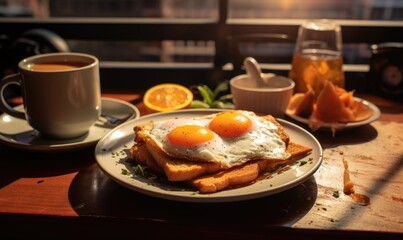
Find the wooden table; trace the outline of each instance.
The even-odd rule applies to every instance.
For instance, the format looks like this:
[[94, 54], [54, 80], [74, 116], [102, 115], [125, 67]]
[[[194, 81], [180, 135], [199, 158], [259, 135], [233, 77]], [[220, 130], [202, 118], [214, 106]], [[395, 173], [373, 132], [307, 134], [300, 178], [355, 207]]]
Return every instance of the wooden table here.
[[[231, 203], [183, 203], [149, 197], [128, 189], [112, 181], [98, 168], [94, 155], [94, 147], [72, 152], [50, 153], [22, 151], [0, 144], [0, 239], [17, 238], [43, 238], [48, 237], [63, 238], [106, 237], [143, 238], [149, 239], [167, 238], [204, 239], [210, 237], [218, 238], [257, 239], [264, 237], [275, 239], [355, 239], [359, 238], [372, 239], [403, 239], [403, 139], [402, 135], [403, 123], [403, 107], [401, 103], [392, 102], [372, 95], [364, 95], [359, 96], [374, 103], [383, 111], [380, 119], [372, 124], [343, 132], [337, 132], [335, 138], [328, 132], [318, 132], [314, 133], [324, 149], [323, 164], [313, 176], [303, 184], [278, 194], [258, 199]], [[344, 169], [343, 160], [348, 162], [351, 180], [355, 183], [355, 192], [367, 196], [371, 202], [366, 207], [353, 201], [351, 197], [343, 193], [343, 177]], [[140, 94], [110, 94], [108, 95], [135, 103], [144, 115]]]

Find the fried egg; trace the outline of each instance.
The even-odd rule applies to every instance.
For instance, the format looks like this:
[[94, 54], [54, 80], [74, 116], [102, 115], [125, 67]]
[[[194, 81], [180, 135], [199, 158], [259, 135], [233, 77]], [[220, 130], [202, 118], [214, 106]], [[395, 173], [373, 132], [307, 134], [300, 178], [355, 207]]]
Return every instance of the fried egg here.
[[183, 158], [194, 161], [214, 162], [220, 164], [224, 167], [228, 168], [242, 164], [248, 161], [259, 159], [285, 159], [290, 156], [286, 151], [286, 146], [279, 133], [275, 124], [256, 115], [252, 112], [244, 111], [227, 111], [219, 113], [205, 116], [192, 118], [181, 118], [155, 122], [154, 121], [153, 128], [146, 133], [167, 155], [174, 157]]

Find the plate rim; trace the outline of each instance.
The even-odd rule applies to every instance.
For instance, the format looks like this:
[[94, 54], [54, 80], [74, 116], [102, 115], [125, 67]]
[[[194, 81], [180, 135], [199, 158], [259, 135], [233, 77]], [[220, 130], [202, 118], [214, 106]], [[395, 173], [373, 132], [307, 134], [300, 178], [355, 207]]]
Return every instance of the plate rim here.
[[[151, 120], [157, 117], [168, 117], [165, 115], [190, 114], [193, 112], [202, 113], [215, 113], [229, 110], [217, 109], [185, 109], [172, 112], [155, 113], [143, 116], [137, 119], [130, 120], [114, 129], [104, 136], [97, 144], [94, 151], [95, 158], [98, 166], [107, 177], [121, 185], [139, 193], [158, 198], [182, 202], [212, 203], [219, 202], [230, 202], [241, 201], [263, 197], [278, 193], [289, 189], [302, 183], [308, 179], [318, 170], [322, 163], [323, 159], [323, 150], [321, 145], [317, 139], [309, 132], [296, 124], [283, 119], [277, 118], [278, 121], [286, 128], [293, 128], [316, 144], [313, 148], [318, 151], [318, 158], [315, 164], [301, 176], [291, 180], [284, 186], [258, 191], [254, 193], [241, 194], [237, 196], [227, 195], [215, 197], [210, 197], [214, 194], [200, 194], [181, 196], [171, 193], [166, 190], [162, 193], [145, 188], [140, 187], [141, 183], [136, 184], [131, 184], [129, 180], [121, 181], [122, 175], [115, 176], [111, 170], [106, 168], [100, 155], [107, 154], [107, 147], [103, 146], [103, 145], [115, 132], [133, 125], [137, 122]], [[122, 138], [129, 138], [129, 135], [134, 141], [134, 132], [132, 133], [128, 133]], [[132, 177], [130, 181], [139, 181], [133, 178]]]
[[[381, 114], [380, 110], [376, 105], [369, 101], [358, 97], [354, 97], [354, 101], [355, 100], [362, 103], [372, 110], [373, 112], [372, 116], [362, 121], [357, 122], [345, 123], [336, 123], [338, 124], [334, 127], [339, 130], [344, 129], [354, 128], [366, 125], [371, 123], [379, 119]], [[308, 118], [304, 118], [294, 114], [289, 113], [287, 109], [285, 114], [292, 119], [300, 123], [302, 123], [309, 126], [309, 123]], [[321, 129], [330, 129], [332, 126], [328, 123], [323, 123], [318, 130]]]
[[[0, 131], [0, 143], [18, 149], [33, 151], [42, 152], [47, 151], [51, 152], [58, 151], [64, 151], [84, 148], [93, 145], [99, 141], [102, 137], [90, 141], [86, 141], [82, 142], [82, 141], [60, 144], [50, 145], [34, 145], [28, 144], [21, 142], [16, 141], [12, 141], [2, 133]], [[139, 109], [134, 105], [119, 99], [108, 97], [101, 97], [101, 101], [106, 101], [113, 102], [125, 105], [133, 110], [132, 116], [125, 121], [134, 120], [141, 117]], [[0, 116], [1, 120], [5, 116], [9, 116], [14, 119], [24, 121], [24, 120], [14, 118], [6, 113], [2, 113]], [[23, 103], [14, 107], [15, 108], [19, 108], [23, 107]], [[33, 130], [29, 130], [36, 133], [36, 131], [30, 127], [28, 123], [25, 125]], [[113, 130], [112, 128], [108, 133]]]

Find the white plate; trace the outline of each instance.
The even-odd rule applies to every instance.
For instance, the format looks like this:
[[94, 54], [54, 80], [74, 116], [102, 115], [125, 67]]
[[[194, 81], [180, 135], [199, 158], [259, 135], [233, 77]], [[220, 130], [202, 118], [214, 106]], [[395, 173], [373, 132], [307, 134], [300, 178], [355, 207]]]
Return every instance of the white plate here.
[[[93, 145], [106, 134], [112, 130], [112, 129], [117, 126], [106, 123], [103, 119], [98, 120], [94, 125], [90, 127], [88, 134], [77, 138], [66, 140], [58, 140], [46, 138], [42, 138], [38, 132], [28, 125], [27, 121], [13, 117], [7, 114], [2, 114], [0, 117], [0, 142], [13, 147], [29, 150], [38, 151], [56, 151], [78, 149]], [[110, 98], [102, 98], [102, 114], [116, 117], [118, 118], [127, 117], [127, 120], [138, 118], [140, 115], [139, 110], [131, 104], [121, 100]], [[22, 110], [24, 106], [20, 105], [15, 108]]]
[[179, 118], [186, 118], [205, 115], [219, 112], [221, 110], [204, 109], [206, 110], [195, 110], [191, 109], [172, 112], [152, 114], [133, 120], [127, 122], [114, 129], [99, 141], [95, 149], [95, 155], [99, 166], [110, 178], [123, 185], [133, 190], [147, 195], [165, 199], [190, 202], [225, 202], [245, 200], [261, 197], [277, 193], [293, 187], [307, 180], [319, 167], [322, 161], [322, 149], [320, 143], [308, 132], [302, 128], [296, 125], [281, 119], [278, 119], [290, 136], [292, 141], [312, 147], [313, 151], [310, 155], [302, 159], [309, 162], [301, 167], [297, 164], [292, 165], [290, 169], [275, 175], [272, 178], [259, 181], [251, 185], [239, 188], [227, 190], [211, 194], [201, 194], [194, 191], [165, 181], [151, 180], [144, 177], [133, 174], [129, 175], [123, 173], [127, 171], [133, 173], [132, 166], [125, 161], [129, 148], [133, 145], [134, 137], [133, 126], [138, 124], [166, 119]]
[[[363, 103], [366, 106], [370, 109], [371, 109], [373, 113], [371, 117], [362, 121], [357, 122], [345, 123], [331, 124], [327, 123], [323, 123], [319, 129], [331, 130], [331, 126], [332, 127], [338, 130], [348, 129], [353, 128], [359, 127], [370, 123], [379, 119], [381, 113], [378, 107], [372, 103], [363, 99], [356, 97], [354, 97], [355, 101]], [[305, 124], [309, 126], [309, 122], [307, 118], [305, 118], [286, 112], [286, 115], [298, 122]]]

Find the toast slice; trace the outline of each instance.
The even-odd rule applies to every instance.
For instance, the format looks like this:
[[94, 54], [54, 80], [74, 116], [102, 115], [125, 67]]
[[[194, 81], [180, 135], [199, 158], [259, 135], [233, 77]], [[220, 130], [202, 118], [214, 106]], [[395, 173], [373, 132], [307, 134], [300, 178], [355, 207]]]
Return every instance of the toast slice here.
[[281, 138], [285, 143], [288, 151], [291, 155], [287, 160], [265, 159], [252, 161], [239, 166], [228, 169], [217, 163], [207, 162], [198, 162], [169, 156], [161, 149], [157, 145], [145, 132], [153, 127], [152, 123], [133, 127], [136, 134], [135, 143], [130, 150], [130, 159], [138, 163], [146, 166], [155, 173], [166, 176], [169, 181], [176, 182], [186, 182], [197, 189], [202, 193], [210, 193], [219, 191], [231, 187], [250, 183], [259, 177], [263, 173], [271, 170], [280, 164], [286, 164], [294, 161], [299, 157], [303, 156], [309, 153], [313, 149], [294, 143], [290, 142], [290, 139], [284, 128], [270, 115], [262, 117], [278, 126], [277, 127]]
[[195, 162], [169, 156], [159, 148], [155, 142], [151, 138], [145, 141], [147, 142], [142, 142], [135, 145], [130, 150], [131, 154], [130, 158], [138, 163], [146, 166], [155, 173], [159, 174], [163, 173], [167, 178], [170, 181], [176, 182], [181, 181], [186, 181], [205, 174], [214, 173], [224, 169], [220, 164], [207, 162]]
[[292, 156], [285, 160], [270, 160], [266, 159], [249, 162], [237, 167], [222, 171], [218, 172], [218, 173], [205, 176], [202, 176], [190, 181], [191, 185], [196, 188], [202, 193], [212, 193], [220, 191], [227, 188], [245, 185], [253, 182], [260, 176], [265, 173], [270, 172], [277, 168], [277, 166], [286, 164], [290, 164], [309, 153], [313, 150], [308, 147], [291, 142], [290, 143], [287, 148], [287, 150]]
[[[226, 169], [218, 163], [206, 162], [188, 161], [187, 159], [175, 158], [167, 155], [163, 150], [158, 147], [156, 142], [155, 142], [145, 133], [153, 128], [153, 123], [148, 123], [143, 125], [135, 126], [134, 131], [136, 135], [135, 143], [131, 149], [131, 159], [135, 160], [138, 163], [146, 166], [155, 173], [164, 173], [169, 181], [186, 181], [202, 175], [214, 173]], [[262, 117], [265, 119], [273, 123], [277, 126], [280, 136], [287, 146], [290, 140], [288, 135], [280, 124], [270, 115]]]

